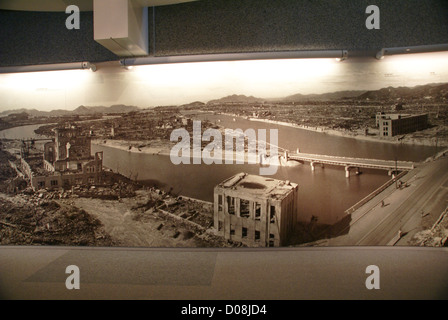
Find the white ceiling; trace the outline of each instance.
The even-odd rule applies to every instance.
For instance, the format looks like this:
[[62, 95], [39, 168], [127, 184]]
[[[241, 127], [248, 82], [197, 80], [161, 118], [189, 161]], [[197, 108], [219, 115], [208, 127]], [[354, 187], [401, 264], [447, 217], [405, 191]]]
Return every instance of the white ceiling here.
[[[72, 5], [77, 5], [81, 11], [93, 11], [93, 0], [24, 0], [0, 0], [0, 9], [8, 10], [31, 11], [65, 11], [67, 6]], [[147, 7], [166, 5], [176, 4], [185, 2], [198, 1], [196, 0], [133, 0], [140, 3], [144, 6], [149, 6]]]

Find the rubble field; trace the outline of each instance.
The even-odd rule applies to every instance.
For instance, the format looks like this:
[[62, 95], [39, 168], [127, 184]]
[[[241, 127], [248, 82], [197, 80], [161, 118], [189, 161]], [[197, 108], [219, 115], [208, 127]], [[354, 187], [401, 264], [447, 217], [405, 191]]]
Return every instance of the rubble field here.
[[173, 196], [156, 188], [143, 188], [136, 191], [135, 197], [122, 198], [118, 200], [110, 200], [98, 198], [70, 198], [65, 201], [84, 210], [102, 222], [110, 235], [119, 242], [119, 246], [154, 247], [234, 247], [239, 245], [214, 234], [212, 226], [212, 217], [211, 204], [205, 204], [200, 201]]
[[413, 246], [432, 247], [448, 247], [448, 207], [442, 214], [436, 223], [430, 228], [417, 232], [409, 242], [409, 245]]
[[51, 200], [36, 201], [32, 198], [21, 195], [10, 197], [4, 196], [0, 197], [0, 245], [64, 245], [87, 246], [112, 246], [116, 244], [112, 239], [105, 231], [100, 221], [94, 218], [83, 210], [74, 207], [62, 205], [55, 201]]
[[145, 187], [134, 181], [115, 173], [108, 171], [103, 172], [103, 184], [94, 186], [73, 186], [69, 188], [33, 190], [24, 178], [18, 177], [19, 172], [15, 170], [11, 164], [18, 159], [4, 151], [0, 151], [0, 215], [0, 245], [59, 245], [92, 246], [163, 247], [232, 247], [241, 246], [215, 234], [213, 227], [213, 204], [199, 200], [178, 196], [154, 187]]
[[0, 150], [0, 192], [7, 193], [13, 192], [16, 186], [21, 186], [22, 188], [26, 186], [26, 182], [21, 179], [17, 176], [17, 172], [11, 167], [10, 162], [16, 163], [17, 159], [6, 151]]
[[187, 198], [175, 197], [155, 188], [147, 188], [134, 191], [132, 195], [121, 197], [114, 193], [114, 188], [100, 187], [76, 187], [71, 190], [41, 190], [34, 192], [28, 188], [14, 195], [0, 194], [0, 245], [53, 245], [98, 246], [153, 247], [233, 247], [240, 246], [213, 233], [213, 209], [211, 204]]

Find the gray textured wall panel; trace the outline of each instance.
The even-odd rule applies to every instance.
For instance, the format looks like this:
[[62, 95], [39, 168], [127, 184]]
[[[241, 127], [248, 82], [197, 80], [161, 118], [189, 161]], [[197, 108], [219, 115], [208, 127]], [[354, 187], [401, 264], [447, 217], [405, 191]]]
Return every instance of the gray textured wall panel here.
[[[448, 43], [448, 1], [444, 0], [305, 0], [201, 0], [201, 1], [169, 6], [162, 6], [150, 11], [150, 55], [169, 55], [261, 51], [317, 49], [340, 49], [373, 51], [383, 47], [409, 46]], [[107, 50], [93, 40], [93, 12], [81, 12], [81, 30], [66, 30], [65, 19], [69, 16], [63, 12], [25, 12], [0, 10], [0, 66], [66, 62], [87, 60], [92, 62], [118, 60], [117, 56]], [[371, 4], [375, 4], [380, 8], [381, 30], [369, 30], [365, 27], [366, 7]]]
[[80, 30], [68, 30], [65, 26], [65, 21], [68, 16], [67, 14], [58, 12], [34, 12], [8, 11], [0, 10], [0, 22], [1, 26], [0, 37], [0, 64], [3, 66], [37, 64], [72, 62], [75, 61], [104, 61], [117, 60], [118, 57], [93, 40], [93, 12], [81, 12], [80, 19]]
[[[300, 0], [204, 0], [199, 2], [171, 7], [156, 7], [156, 55], [184, 54], [216, 52], [233, 52], [267, 50], [328, 49], [374, 50], [383, 47], [444, 43], [448, 43], [448, 1], [433, 0], [428, 1], [416, 0], [375, 1], [321, 0], [314, 1]], [[376, 4], [380, 9], [381, 30], [368, 30], [365, 26], [365, 21], [368, 16], [365, 11], [369, 4]]]

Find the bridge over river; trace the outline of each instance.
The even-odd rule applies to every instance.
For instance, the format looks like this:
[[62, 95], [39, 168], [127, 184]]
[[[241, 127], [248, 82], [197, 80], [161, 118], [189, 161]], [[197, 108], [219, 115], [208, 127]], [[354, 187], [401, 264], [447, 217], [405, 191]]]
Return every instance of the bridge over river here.
[[333, 156], [301, 153], [293, 153], [291, 154], [285, 150], [285, 159], [301, 162], [309, 162], [313, 171], [314, 171], [316, 165], [327, 165], [344, 166], [345, 168], [347, 179], [350, 175], [350, 170], [355, 168], [357, 173], [360, 173], [360, 168], [376, 169], [381, 170], [387, 170], [390, 175], [402, 171], [407, 171], [411, 170], [415, 167], [413, 162], [405, 161], [386, 160], [374, 159], [354, 158]]

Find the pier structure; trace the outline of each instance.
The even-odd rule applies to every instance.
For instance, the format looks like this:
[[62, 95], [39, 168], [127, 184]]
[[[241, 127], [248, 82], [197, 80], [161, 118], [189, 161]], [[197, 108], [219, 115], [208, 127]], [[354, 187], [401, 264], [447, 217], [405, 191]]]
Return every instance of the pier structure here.
[[302, 163], [309, 162], [313, 172], [317, 164], [322, 166], [327, 165], [341, 166], [345, 167], [345, 175], [349, 179], [351, 170], [355, 169], [357, 174], [361, 174], [361, 168], [383, 170], [387, 170], [389, 175], [395, 176], [398, 172], [409, 171], [415, 168], [415, 163], [408, 161], [384, 160], [378, 159], [356, 158], [324, 155], [301, 153], [290, 153], [285, 150], [284, 155], [286, 161], [297, 161]]

